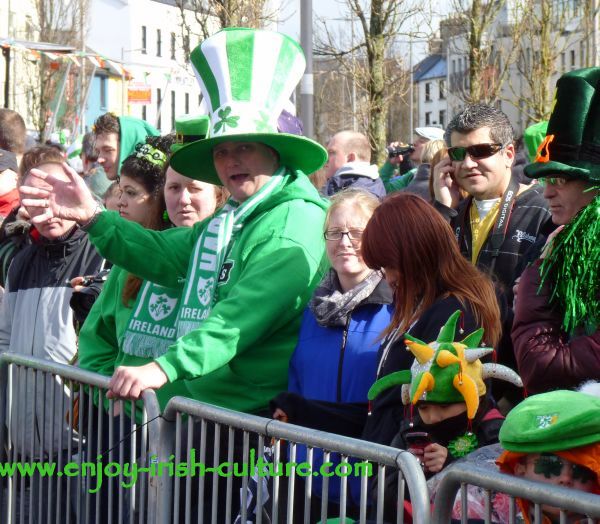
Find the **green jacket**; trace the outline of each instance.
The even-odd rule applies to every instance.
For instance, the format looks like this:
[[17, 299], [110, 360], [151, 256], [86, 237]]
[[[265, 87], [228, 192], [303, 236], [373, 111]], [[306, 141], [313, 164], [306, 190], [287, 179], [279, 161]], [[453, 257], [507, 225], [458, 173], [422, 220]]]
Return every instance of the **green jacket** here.
[[406, 187], [412, 180], [416, 172], [416, 168], [411, 169], [402, 175], [398, 175], [395, 166], [386, 161], [386, 163], [380, 168], [379, 173], [387, 193], [395, 192]]
[[[296, 344], [303, 310], [327, 268], [322, 231], [327, 204], [304, 175], [296, 173], [286, 176], [283, 188], [257, 207], [234, 240], [219, 279], [215, 304], [210, 315], [199, 328], [178, 339], [166, 354], [156, 360], [171, 381], [186, 379], [191, 398], [245, 412], [256, 412], [266, 408], [270, 399], [286, 389], [289, 360]], [[115, 264], [143, 278], [168, 287], [183, 287], [194, 244], [210, 218], [190, 228], [177, 228], [160, 232], [146, 230], [136, 224], [122, 219], [114, 212], [103, 212], [96, 223], [89, 230], [89, 237], [103, 255]]]
[[[79, 341], [78, 354], [81, 368], [111, 377], [118, 366], [139, 366], [149, 363], [151, 359], [127, 354], [122, 351], [121, 342], [129, 320], [136, 300], [131, 301], [126, 307], [123, 303], [122, 294], [129, 273], [118, 267], [114, 266], [99, 296], [91, 310], [79, 334]], [[190, 396], [183, 380], [179, 380], [165, 385], [156, 392], [161, 409], [165, 407], [169, 399], [176, 395]]]

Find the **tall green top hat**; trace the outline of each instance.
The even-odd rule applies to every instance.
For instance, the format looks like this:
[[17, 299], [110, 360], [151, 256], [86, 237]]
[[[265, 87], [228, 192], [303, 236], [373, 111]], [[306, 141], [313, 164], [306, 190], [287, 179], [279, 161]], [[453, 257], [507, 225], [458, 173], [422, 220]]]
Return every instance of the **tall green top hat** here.
[[[207, 39], [191, 53], [191, 58], [203, 95], [209, 106], [210, 125], [209, 138], [183, 147], [172, 157], [171, 164], [175, 170], [187, 176], [220, 185], [212, 160], [212, 149], [219, 143], [230, 141], [250, 141], [263, 143], [279, 153], [280, 164], [310, 174], [323, 166], [327, 158], [326, 150], [315, 142], [305, 137], [277, 132], [277, 120], [283, 108], [299, 81], [305, 69], [305, 60], [301, 47], [292, 39], [280, 33], [244, 28], [227, 28]], [[203, 168], [198, 170], [198, 163], [204, 163]]]
[[551, 176], [558, 176], [570, 179], [581, 179], [591, 181], [600, 181], [600, 68], [596, 67], [573, 71], [563, 75], [557, 82], [554, 108], [549, 121], [546, 137], [540, 146], [535, 162], [525, 167], [525, 174], [532, 178]]
[[171, 146], [171, 152], [174, 153], [186, 145], [196, 141], [205, 139], [208, 133], [208, 130], [210, 123], [209, 117], [205, 115], [197, 116], [189, 115], [185, 115], [175, 120], [175, 127], [176, 137], [175, 142]]

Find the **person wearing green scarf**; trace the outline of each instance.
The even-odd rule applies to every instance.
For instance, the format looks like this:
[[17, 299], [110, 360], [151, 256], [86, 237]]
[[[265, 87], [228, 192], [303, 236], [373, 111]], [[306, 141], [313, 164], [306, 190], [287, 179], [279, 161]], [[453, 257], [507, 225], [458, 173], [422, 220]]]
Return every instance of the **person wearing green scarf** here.
[[535, 393], [561, 388], [575, 387], [583, 381], [600, 377], [600, 192], [600, 67], [570, 71], [558, 80], [554, 110], [548, 124], [547, 135], [539, 148], [535, 162], [525, 168], [526, 175], [545, 184], [544, 197], [548, 200], [553, 222], [560, 226], [549, 238], [541, 257], [523, 272], [518, 288], [512, 337], [520, 374], [528, 391]]
[[277, 118], [306, 68], [304, 56], [299, 44], [281, 33], [230, 27], [208, 38], [190, 55], [206, 100], [211, 103], [209, 138], [185, 145], [172, 156], [171, 166], [185, 176], [225, 186], [233, 196], [215, 218], [209, 218], [189, 229], [178, 228], [162, 232], [148, 231], [96, 206], [79, 177], [66, 167], [71, 182], [65, 184], [41, 172], [36, 174], [54, 187], [51, 192], [28, 187], [20, 188], [28, 204], [46, 209], [42, 216], [69, 216], [85, 226], [99, 251], [115, 264], [153, 283], [181, 289], [176, 327], [178, 337], [165, 354], [140, 367], [119, 366], [111, 379], [110, 397], [139, 398], [143, 390], [185, 378], [192, 398], [236, 410], [254, 413], [266, 413], [268, 401], [287, 386], [287, 367], [297, 339], [302, 313], [327, 268], [322, 231], [327, 205], [306, 176], [324, 166], [327, 152], [318, 143], [301, 136], [277, 132]]

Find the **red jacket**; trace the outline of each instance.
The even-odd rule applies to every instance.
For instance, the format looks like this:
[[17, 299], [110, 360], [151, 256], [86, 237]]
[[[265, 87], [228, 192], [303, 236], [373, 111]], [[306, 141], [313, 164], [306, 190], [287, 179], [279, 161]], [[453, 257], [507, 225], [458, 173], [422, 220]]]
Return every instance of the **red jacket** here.
[[575, 387], [587, 380], [600, 380], [600, 329], [589, 336], [568, 336], [561, 327], [563, 316], [563, 312], [550, 305], [550, 289], [547, 281], [538, 293], [541, 279], [539, 272], [540, 259], [522, 273], [518, 289], [513, 327], [511, 334], [519, 372], [528, 393], [538, 393], [550, 390]]

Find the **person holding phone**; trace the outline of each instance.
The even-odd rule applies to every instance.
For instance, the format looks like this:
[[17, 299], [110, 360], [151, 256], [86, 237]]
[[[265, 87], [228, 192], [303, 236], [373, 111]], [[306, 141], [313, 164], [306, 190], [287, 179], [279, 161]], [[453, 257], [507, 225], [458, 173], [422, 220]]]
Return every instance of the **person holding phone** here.
[[[511, 169], [515, 156], [513, 130], [508, 118], [502, 111], [487, 105], [469, 105], [452, 119], [444, 133], [449, 152], [433, 169], [433, 185], [436, 209], [449, 221], [459, 242], [460, 251], [475, 265], [497, 279], [504, 289], [508, 303], [512, 304], [512, 287], [521, 270], [523, 260], [530, 249], [540, 250], [541, 246], [536, 242], [539, 236], [546, 236], [554, 229], [547, 203], [543, 197], [539, 186], [524, 186], [511, 176]], [[461, 201], [460, 196], [461, 188], [469, 195]]]
[[[497, 443], [504, 416], [489, 402], [485, 380], [493, 377], [511, 382], [515, 385], [522, 387], [522, 382], [515, 372], [504, 366], [493, 363], [483, 364], [480, 359], [493, 351], [482, 344], [484, 330], [480, 328], [465, 336], [461, 323], [463, 315], [462, 310], [456, 310], [442, 327], [435, 341], [425, 342], [409, 334], [404, 334], [403, 341], [407, 349], [415, 358], [409, 370], [404, 370], [381, 378], [370, 388], [368, 396], [371, 401], [385, 391], [400, 385], [402, 401], [406, 405], [411, 405], [410, 415], [405, 418], [390, 445], [410, 452], [419, 459], [426, 477], [430, 478], [454, 461], [481, 447]], [[397, 494], [397, 473], [387, 472], [385, 482], [385, 493]], [[396, 500], [391, 496], [384, 504], [386, 514], [392, 516], [396, 508]], [[413, 413], [412, 405], [417, 408]]]

